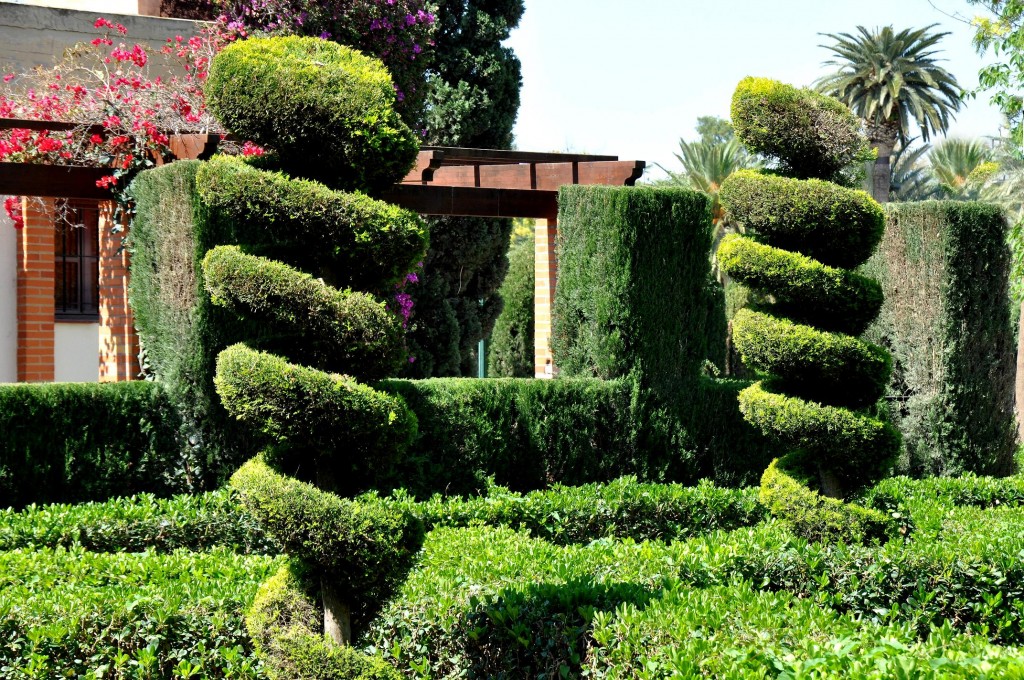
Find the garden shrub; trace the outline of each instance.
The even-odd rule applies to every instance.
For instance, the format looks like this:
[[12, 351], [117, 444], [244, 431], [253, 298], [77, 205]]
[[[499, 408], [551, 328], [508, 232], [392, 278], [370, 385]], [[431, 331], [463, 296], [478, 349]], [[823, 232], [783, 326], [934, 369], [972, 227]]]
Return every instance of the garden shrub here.
[[[404, 351], [399, 308], [390, 312], [371, 295], [389, 295], [427, 248], [427, 232], [418, 216], [359, 195], [348, 195], [308, 180], [321, 179], [342, 190], [383, 188], [402, 178], [419, 149], [415, 138], [393, 111], [394, 90], [385, 67], [351, 49], [313, 38], [258, 38], [228, 46], [213, 59], [207, 88], [211, 108], [234, 134], [271, 146], [275, 153], [250, 162], [222, 158], [200, 165], [182, 186], [160, 186], [157, 178], [146, 194], [153, 221], [161, 204], [189, 192], [186, 205], [194, 208], [182, 231], [211, 236], [183, 241], [161, 266], [157, 261], [164, 243], [146, 240], [143, 264], [151, 284], [166, 269], [179, 272], [189, 296], [176, 315], [191, 316], [196, 307], [219, 312], [205, 319], [212, 329], [196, 349], [203, 363], [187, 377], [207, 399], [213, 352], [218, 352], [214, 382], [225, 411], [261, 436], [270, 446], [264, 457], [243, 467], [232, 479], [247, 507], [286, 552], [311, 572], [324, 612], [322, 623], [333, 643], [349, 643], [353, 613], [357, 627], [382, 598], [422, 536], [413, 519], [379, 506], [353, 504], [333, 494], [359, 492], [404, 450], [415, 430], [415, 420], [399, 399], [357, 381], [387, 374]], [[156, 295], [153, 302], [158, 320], [168, 301]], [[372, 557], [373, 570], [354, 568]], [[279, 626], [282, 646], [292, 633]], [[280, 474], [298, 474], [317, 486]], [[295, 179], [273, 170], [280, 169], [307, 179]], [[287, 359], [309, 361], [312, 367], [292, 363]], [[345, 367], [351, 376], [328, 372]], [[358, 263], [346, 271], [345, 259]]]
[[321, 612], [312, 604], [310, 589], [293, 565], [285, 565], [271, 578], [262, 584], [246, 617], [246, 627], [264, 663], [264, 670], [271, 679], [302, 678], [312, 680], [397, 680], [401, 677], [394, 668], [379, 658], [369, 657], [350, 646], [334, 645], [320, 633], [323, 627]]
[[877, 281], [850, 270], [826, 266], [804, 255], [765, 245], [738, 234], [728, 234], [723, 239], [717, 252], [717, 260], [723, 271], [736, 281], [773, 296], [772, 308], [779, 311], [781, 315], [801, 323], [816, 319], [820, 328], [860, 336], [879, 313], [883, 298], [881, 286]]
[[179, 551], [172, 554], [138, 553], [95, 554], [79, 549], [0, 551], [0, 664], [0, 677], [96, 677], [100, 675], [154, 677], [258, 678], [262, 675], [244, 628], [243, 612], [252, 600], [260, 583], [279, 569], [282, 559], [262, 556], [242, 556], [220, 549], [205, 553]]
[[535, 247], [532, 239], [512, 245], [509, 252], [509, 270], [498, 292], [503, 304], [502, 310], [496, 321], [488, 346], [488, 375], [492, 377], [534, 378], [534, 339]]
[[75, 383], [1, 385], [0, 392], [0, 508], [21, 507], [31, 503], [73, 502], [105, 499], [112, 496], [146, 492], [166, 495], [190, 489], [193, 482], [182, 458], [176, 416], [168, 395], [161, 385], [148, 382], [109, 383], [111, 384]]
[[829, 266], [848, 269], [861, 264], [874, 252], [885, 226], [885, 216], [881, 206], [863, 191], [845, 188], [830, 182], [812, 179], [802, 180], [766, 175], [753, 170], [741, 170], [732, 174], [723, 182], [719, 196], [740, 228], [748, 231], [754, 240], [783, 250], [796, 251]]
[[[968, 514], [944, 512], [950, 527], [933, 535], [916, 534], [912, 542], [891, 540], [883, 546], [808, 543], [775, 521], [668, 544], [606, 541], [560, 547], [513, 530], [482, 527], [434, 530], [427, 538], [421, 561], [372, 628], [366, 640], [403, 672], [438, 677], [515, 675], [518, 668], [543, 672], [564, 665], [572, 677], [595, 651], [595, 634], [632, 610], [652, 609], [652, 621], [635, 629], [638, 635], [669, 635], [679, 628], [674, 615], [663, 620], [657, 613], [661, 597], [671, 602], [677, 592], [746, 584], [718, 610], [708, 612], [709, 622], [715, 620], [714, 611], [744, 611], [746, 598], [771, 598], [770, 592], [790, 591], [780, 598], [808, 602], [787, 624], [783, 615], [751, 623], [750, 638], [738, 651], [761, 649], [748, 641], [772, 638], [782, 627], [802, 625], [812, 608], [826, 616], [849, 616], [866, 628], [858, 645], [892, 635], [912, 646], [916, 638], [933, 651], [971, 646], [969, 639], [952, 639], [954, 632], [971, 634], [987, 655], [1016, 657], [1015, 652], [984, 647], [985, 636], [997, 644], [1018, 645], [1024, 634], [1016, 609], [1024, 600], [1020, 511], [969, 510]], [[617, 636], [619, 655], [661, 653], [659, 646]], [[946, 628], [931, 646], [926, 639], [937, 625]], [[898, 655], [907, 650], [883, 645], [884, 654]], [[837, 624], [839, 633], [853, 633], [845, 624]]]
[[563, 376], [637, 379], [665, 399], [696, 379], [707, 357], [708, 293], [709, 262], [706, 255], [711, 246], [711, 203], [707, 195], [682, 189], [590, 186], [566, 186], [559, 191], [559, 279], [554, 302], [552, 345], [555, 362]]
[[237, 490], [246, 509], [255, 516], [268, 534], [280, 542], [285, 552], [301, 556], [302, 564], [312, 571], [311, 578], [319, 578], [333, 584], [336, 594], [346, 603], [352, 603], [352, 622], [356, 627], [364, 626], [409, 568], [423, 538], [422, 524], [410, 512], [378, 502], [349, 500], [311, 485], [275, 472], [259, 456], [240, 467], [231, 480], [232, 487]]
[[167, 499], [159, 499], [150, 494], [143, 494], [101, 502], [77, 504], [31, 505], [20, 511], [0, 510], [0, 550], [79, 547], [90, 552], [139, 552], [150, 550], [169, 552], [179, 549], [206, 551], [219, 547], [241, 554], [277, 554], [281, 549], [265, 532], [253, 516], [242, 508], [237, 495], [225, 489], [201, 494], [178, 495]]
[[1016, 349], [1008, 292], [1010, 263], [1005, 217], [996, 206], [965, 202], [926, 202], [888, 206], [889, 227], [876, 255], [864, 267], [865, 272], [881, 279], [886, 301], [867, 337], [892, 349], [895, 371], [887, 391], [891, 414], [905, 436], [898, 469], [912, 475], [1008, 474], [1014, 470], [1015, 432], [1013, 408]]
[[739, 83], [732, 99], [731, 120], [737, 137], [752, 149], [778, 162], [782, 174], [800, 179], [817, 178], [833, 181], [842, 180], [842, 170], [856, 161], [864, 159], [869, 146], [860, 131], [861, 122], [848, 108], [835, 99], [807, 89], [798, 89], [770, 79], [749, 77]]
[[554, 380], [464, 379], [384, 380], [378, 387], [402, 397], [418, 421], [418, 433], [392, 478], [381, 478], [375, 486], [383, 488], [402, 486], [421, 498], [436, 494], [479, 494], [488, 487], [488, 479], [518, 492], [539, 489], [558, 483], [569, 485], [605, 481], [630, 473], [645, 481], [671, 481], [694, 483], [705, 477], [727, 486], [754, 484], [777, 451], [741, 417], [735, 395], [750, 382], [698, 379], [670, 410], [662, 407], [660, 419], [653, 419], [635, 385], [627, 380], [605, 381], [579, 378]]
[[245, 254], [236, 246], [218, 246], [207, 253], [203, 261], [207, 289], [214, 304], [260, 319], [281, 332], [296, 329], [312, 339], [312, 347], [293, 349], [294, 358], [322, 364], [326, 369], [341, 373], [359, 372], [366, 377], [381, 377], [395, 373], [403, 358], [402, 328], [399, 319], [387, 309], [386, 304], [367, 294], [345, 290], [340, 291], [311, 276], [277, 261]]
[[[878, 307], [878, 288], [832, 268], [854, 268], [871, 256], [884, 230], [884, 210], [864, 192], [846, 189], [831, 182], [867, 145], [854, 115], [836, 100], [769, 80], [748, 78], [739, 84], [733, 98], [733, 120], [738, 137], [752, 150], [776, 158], [784, 178], [743, 170], [724, 181], [719, 197], [730, 217], [756, 241], [780, 250], [799, 251], [792, 256], [756, 247], [736, 238], [723, 242], [723, 269], [737, 271], [746, 285], [764, 282], [782, 304], [775, 306], [770, 298], [759, 304], [761, 311], [743, 310], [733, 319], [732, 338], [745, 364], [765, 374], [766, 380], [744, 389], [739, 396], [741, 410], [748, 421], [790, 450], [762, 477], [762, 502], [812, 540], [861, 540], [872, 537], [868, 527], [876, 518], [871, 511], [841, 506], [840, 500], [881, 476], [897, 452], [900, 440], [896, 429], [867, 410], [881, 396], [891, 371], [891, 360], [884, 349], [828, 329], [839, 309], [852, 307], [863, 311], [849, 330], [858, 330]], [[825, 292], [840, 293], [835, 305], [806, 299], [824, 283]], [[805, 298], [797, 320], [785, 318], [795, 299]]]
[[274, 149], [285, 172], [318, 180], [339, 189], [381, 190], [409, 171], [419, 147], [414, 135], [394, 111], [395, 93], [390, 75], [382, 63], [346, 46], [316, 38], [286, 37], [250, 39], [233, 43], [220, 52], [213, 61], [204, 90], [210, 110], [234, 134]]

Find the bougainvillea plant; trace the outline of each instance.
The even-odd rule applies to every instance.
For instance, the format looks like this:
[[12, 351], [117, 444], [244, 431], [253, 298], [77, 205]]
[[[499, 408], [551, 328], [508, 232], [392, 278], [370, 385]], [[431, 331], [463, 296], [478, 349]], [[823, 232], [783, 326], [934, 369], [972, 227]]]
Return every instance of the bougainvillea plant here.
[[[100, 35], [67, 51], [63, 59], [51, 68], [40, 68], [25, 74], [6, 73], [0, 97], [0, 117], [75, 123], [75, 129], [0, 129], [0, 161], [111, 168], [111, 173], [98, 180], [97, 185], [111, 190], [113, 198], [123, 205], [125, 188], [136, 173], [165, 160], [170, 156], [170, 134], [181, 132], [221, 132], [219, 125], [206, 110], [202, 89], [211, 58], [224, 46], [238, 37], [217, 23], [204, 27], [197, 36], [169, 38], [160, 50], [126, 42], [127, 28], [101, 17], [93, 23]], [[21, 226], [20, 199], [5, 199], [4, 208], [16, 226]], [[259, 153], [260, 149], [248, 144], [242, 152]], [[151, 69], [170, 76], [151, 75]]]

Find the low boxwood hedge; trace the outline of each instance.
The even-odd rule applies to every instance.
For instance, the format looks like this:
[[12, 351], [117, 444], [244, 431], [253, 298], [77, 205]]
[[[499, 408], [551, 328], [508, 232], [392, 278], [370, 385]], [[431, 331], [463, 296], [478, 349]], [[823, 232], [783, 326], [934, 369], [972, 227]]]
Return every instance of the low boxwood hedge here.
[[243, 624], [243, 615], [260, 583], [278, 570], [282, 558], [237, 555], [221, 548], [204, 554], [179, 551], [169, 555], [151, 552], [102, 554], [76, 550], [15, 550], [0, 554], [0, 678], [106, 677], [151, 677], [258, 678], [263, 676]]

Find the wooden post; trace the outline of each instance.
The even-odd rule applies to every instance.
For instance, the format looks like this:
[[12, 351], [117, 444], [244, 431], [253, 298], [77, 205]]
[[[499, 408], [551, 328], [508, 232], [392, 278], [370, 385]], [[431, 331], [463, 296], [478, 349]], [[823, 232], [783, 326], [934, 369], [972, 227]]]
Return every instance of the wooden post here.
[[535, 231], [535, 261], [534, 334], [535, 378], [553, 378], [557, 373], [550, 347], [550, 341], [552, 330], [552, 313], [557, 274], [557, 223], [555, 219], [538, 219]]

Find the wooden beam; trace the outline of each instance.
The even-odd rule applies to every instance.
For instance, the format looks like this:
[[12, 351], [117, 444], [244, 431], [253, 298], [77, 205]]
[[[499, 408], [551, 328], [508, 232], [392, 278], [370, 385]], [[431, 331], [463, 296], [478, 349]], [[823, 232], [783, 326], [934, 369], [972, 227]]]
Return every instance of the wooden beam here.
[[556, 191], [560, 186], [568, 184], [597, 184], [621, 186], [632, 186], [643, 173], [645, 166], [644, 161], [610, 161], [606, 162], [550, 163], [441, 167], [433, 170], [431, 184], [449, 186], [520, 189], [533, 189], [545, 191]]
[[445, 165], [507, 164], [528, 163], [559, 163], [613, 161], [618, 160], [618, 156], [582, 154], [531, 152], [454, 147], [423, 146], [420, 151], [435, 151], [443, 153]]
[[112, 196], [110, 190], [97, 187], [96, 183], [100, 178], [112, 174], [110, 169], [73, 166], [61, 166], [4, 162], [0, 162], [0, 194], [9, 195], [74, 198], [83, 199], [111, 200]]
[[398, 184], [383, 193], [380, 198], [420, 214], [429, 215], [476, 216], [485, 217], [529, 217], [553, 219], [557, 216], [557, 191], [442, 186], [413, 184]]

